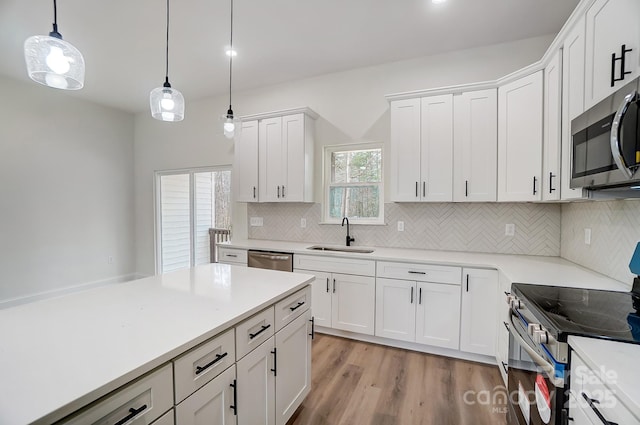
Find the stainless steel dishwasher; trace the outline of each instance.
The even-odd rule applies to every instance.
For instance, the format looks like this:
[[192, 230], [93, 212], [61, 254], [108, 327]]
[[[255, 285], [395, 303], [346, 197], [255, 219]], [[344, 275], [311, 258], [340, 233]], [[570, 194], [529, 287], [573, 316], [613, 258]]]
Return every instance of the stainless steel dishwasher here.
[[259, 268], [293, 272], [293, 253], [276, 252], [253, 250], [248, 250], [248, 267], [252, 267]]

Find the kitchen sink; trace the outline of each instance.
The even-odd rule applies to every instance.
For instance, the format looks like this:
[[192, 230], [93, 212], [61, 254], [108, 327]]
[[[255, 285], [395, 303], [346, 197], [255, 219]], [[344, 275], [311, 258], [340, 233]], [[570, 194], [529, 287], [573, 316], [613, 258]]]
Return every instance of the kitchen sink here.
[[305, 249], [320, 251], [342, 252], [361, 253], [373, 253], [374, 251], [373, 249], [361, 248], [343, 247], [335, 246], [331, 246], [314, 245]]

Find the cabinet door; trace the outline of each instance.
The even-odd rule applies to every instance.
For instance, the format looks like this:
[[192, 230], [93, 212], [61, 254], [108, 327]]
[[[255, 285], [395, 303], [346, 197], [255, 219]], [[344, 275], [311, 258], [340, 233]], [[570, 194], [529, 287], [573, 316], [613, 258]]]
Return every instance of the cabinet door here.
[[276, 333], [277, 366], [276, 383], [276, 425], [285, 425], [289, 419], [300, 405], [311, 389], [311, 347], [310, 324], [311, 314], [309, 310]]
[[206, 423], [213, 423], [223, 425], [236, 424], [236, 418], [232, 406], [235, 406], [234, 391], [233, 385], [235, 384], [236, 372], [236, 366], [233, 365], [224, 372], [201, 388], [179, 404], [176, 408], [176, 423], [180, 425], [198, 425]]
[[562, 52], [563, 60], [562, 71], [563, 75], [562, 90], [562, 140], [561, 169], [561, 199], [566, 200], [583, 198], [583, 189], [570, 189], [572, 158], [571, 120], [584, 112], [585, 54], [585, 18], [581, 17], [566, 37]]
[[[421, 169], [420, 174], [422, 179], [419, 190], [423, 201], [450, 202], [453, 198], [453, 96], [451, 94], [421, 98]], [[402, 165], [406, 167], [407, 163]]]
[[374, 335], [375, 297], [375, 278], [362, 276], [337, 274], [332, 274], [332, 328], [364, 334]]
[[[589, 108], [635, 78], [640, 74], [640, 26], [638, 22], [640, 14], [640, 2], [636, 0], [596, 0], [586, 13], [586, 42], [585, 91], [585, 107]], [[624, 76], [624, 80], [612, 83], [612, 56], [621, 57], [622, 53], [622, 45], [633, 50], [625, 54], [625, 70], [631, 73]], [[621, 78], [621, 61], [616, 61], [613, 67], [614, 78]]]
[[299, 270], [297, 269], [293, 271], [315, 275], [315, 280], [311, 283], [312, 293], [311, 299], [312, 305], [312, 311], [316, 325], [318, 326], [331, 327], [332, 287], [332, 278], [330, 273], [319, 272], [315, 271]]
[[275, 425], [275, 382], [276, 378], [273, 371], [274, 365], [274, 357], [275, 337], [273, 336], [237, 362], [238, 400], [238, 425], [262, 424]]
[[543, 87], [542, 71], [540, 71], [498, 88], [498, 201], [536, 201], [541, 199], [542, 145], [543, 113], [542, 107]]
[[236, 187], [235, 191], [237, 201], [242, 202], [257, 202], [259, 194], [258, 191], [258, 148], [258, 120], [242, 122], [240, 135], [235, 138], [234, 149], [234, 168], [233, 173], [235, 177]]
[[495, 356], [496, 337], [497, 307], [498, 272], [494, 270], [473, 269], [465, 268], [463, 274], [460, 347], [462, 351], [491, 356]]
[[286, 152], [283, 151], [282, 134], [282, 117], [276, 117], [259, 121], [259, 184], [260, 202], [278, 202], [282, 200], [281, 193], [283, 182], [283, 169], [285, 165]]
[[418, 290], [416, 320], [416, 342], [436, 346], [454, 349], [459, 349], [460, 309], [460, 286], [427, 282], [418, 282], [417, 286]]
[[407, 201], [414, 202], [420, 200], [419, 186], [421, 181], [420, 170], [420, 127], [421, 123], [420, 114], [420, 99], [409, 99], [390, 102], [391, 125], [390, 141], [391, 147], [391, 200], [396, 202]]
[[561, 136], [562, 66], [562, 52], [560, 49], [553, 57], [547, 66], [544, 71], [544, 128], [543, 151], [542, 197], [542, 199], [546, 201], [560, 200], [560, 162], [561, 148], [560, 144]]
[[283, 176], [281, 193], [281, 197], [284, 201], [293, 202], [300, 202], [304, 201], [305, 177], [305, 169], [306, 165], [305, 156], [305, 143], [304, 114], [300, 113], [295, 115], [285, 116], [282, 119], [282, 128], [283, 150], [286, 154], [286, 163], [283, 171]]
[[453, 200], [457, 202], [473, 202], [496, 201], [497, 175], [497, 89], [485, 90], [463, 93], [454, 97], [454, 167]]
[[403, 280], [380, 278], [376, 278], [376, 286], [375, 335], [378, 336], [407, 341], [415, 341], [416, 306], [417, 302], [416, 282]]

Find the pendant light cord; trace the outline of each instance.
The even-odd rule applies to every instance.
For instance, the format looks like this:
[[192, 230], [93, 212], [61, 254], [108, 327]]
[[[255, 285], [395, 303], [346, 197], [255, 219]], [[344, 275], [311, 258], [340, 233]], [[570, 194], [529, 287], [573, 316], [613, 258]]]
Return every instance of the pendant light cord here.
[[167, 4], [166, 13], [167, 13], [166, 20], [167, 23], [166, 28], [166, 63], [166, 67], [165, 84], [169, 84], [168, 75], [168, 70], [169, 62], [168, 58], [169, 54], [169, 0], [167, 0]]
[[229, 65], [229, 110], [232, 110], [231, 106], [232, 102], [231, 101], [232, 79], [232, 68], [233, 52], [234, 54], [233, 47], [233, 0], [230, 0], [231, 10], [230, 17], [231, 15], [230, 24], [230, 51], [229, 58], [230, 56]]
[[57, 1], [55, 0], [53, 0], [54, 10], [54, 15], [53, 30], [51, 34], [50, 32], [50, 36], [56, 36], [57, 38], [61, 38], [60, 34], [58, 33], [57, 22]]

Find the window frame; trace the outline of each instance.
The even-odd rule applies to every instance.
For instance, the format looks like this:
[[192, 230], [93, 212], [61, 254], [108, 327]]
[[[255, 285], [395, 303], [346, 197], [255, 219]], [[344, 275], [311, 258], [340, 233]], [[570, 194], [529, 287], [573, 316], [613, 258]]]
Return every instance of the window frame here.
[[[381, 225], [385, 225], [384, 217], [384, 144], [380, 142], [363, 142], [359, 143], [324, 146], [323, 159], [323, 198], [322, 215], [324, 224], [341, 224], [342, 218], [336, 219], [331, 217], [329, 212], [330, 204], [330, 191], [331, 187], [356, 187], [377, 185], [379, 193], [379, 216], [376, 218], [356, 218], [348, 217], [350, 224]], [[375, 149], [380, 149], [381, 156], [380, 161], [380, 183], [367, 182], [349, 183], [343, 183], [339, 184], [331, 182], [331, 155], [336, 152], [342, 152], [364, 150], [372, 150]]]
[[196, 200], [195, 197], [195, 174], [203, 172], [212, 172], [229, 171], [231, 184], [230, 189], [230, 194], [232, 202], [229, 203], [229, 216], [233, 218], [233, 170], [232, 165], [219, 165], [213, 166], [154, 171], [154, 188], [153, 192], [154, 196], [154, 230], [155, 270], [156, 274], [162, 274], [162, 251], [161, 242], [162, 238], [161, 215], [161, 198], [160, 194], [161, 186], [160, 182], [162, 176], [185, 174], [189, 175], [190, 240], [190, 267], [194, 267], [196, 258], [195, 257], [196, 248], [195, 227]]

